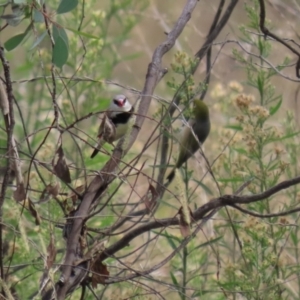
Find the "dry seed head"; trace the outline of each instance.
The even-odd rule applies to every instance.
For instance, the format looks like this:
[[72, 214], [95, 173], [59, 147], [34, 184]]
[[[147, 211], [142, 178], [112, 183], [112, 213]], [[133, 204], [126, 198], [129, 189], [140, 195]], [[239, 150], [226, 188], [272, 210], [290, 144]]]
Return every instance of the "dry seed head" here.
[[280, 163], [279, 167], [282, 172], [286, 170], [286, 169], [289, 165], [290, 164], [283, 161], [280, 161]]
[[230, 89], [239, 93], [242, 93], [243, 91], [243, 86], [237, 81], [230, 81], [228, 86], [229, 86]]
[[246, 143], [249, 148], [250, 151], [254, 151], [256, 147], [257, 144], [255, 140], [251, 139], [253, 140], [250, 140]]
[[248, 217], [244, 224], [244, 228], [247, 229], [252, 229], [256, 227], [257, 221], [255, 217], [250, 216], [249, 219]]
[[260, 118], [267, 118], [269, 115], [269, 111], [265, 108], [261, 106], [257, 105], [255, 106], [253, 106], [249, 108], [249, 111], [251, 114]]
[[286, 217], [282, 217], [279, 219], [279, 223], [283, 225], [285, 225], [289, 224], [289, 222]]
[[242, 141], [243, 139], [243, 137], [241, 133], [237, 133], [232, 139], [230, 144], [233, 145], [234, 145]]
[[272, 127], [271, 130], [272, 130], [272, 134], [277, 138], [280, 138], [282, 136], [282, 132], [278, 129], [280, 128], [274, 127]]
[[236, 121], [240, 122], [238, 123], [243, 123], [245, 119], [243, 115], [238, 115], [240, 116], [236, 116]]
[[284, 153], [284, 150], [277, 146], [275, 146], [274, 151], [277, 157]]
[[250, 105], [254, 100], [253, 96], [249, 95], [241, 94], [240, 95], [236, 97], [235, 102], [239, 109], [248, 109], [248, 108]]
[[241, 241], [242, 239], [243, 244], [250, 244], [252, 241], [250, 237], [251, 236], [246, 235], [242, 236], [240, 234]]
[[253, 126], [249, 124], [245, 124], [243, 128], [244, 133], [252, 135], [253, 133]]
[[216, 99], [221, 98], [227, 95], [227, 92], [224, 87], [224, 86], [220, 83], [215, 86], [215, 87], [211, 92], [211, 94], [210, 92], [211, 97]]

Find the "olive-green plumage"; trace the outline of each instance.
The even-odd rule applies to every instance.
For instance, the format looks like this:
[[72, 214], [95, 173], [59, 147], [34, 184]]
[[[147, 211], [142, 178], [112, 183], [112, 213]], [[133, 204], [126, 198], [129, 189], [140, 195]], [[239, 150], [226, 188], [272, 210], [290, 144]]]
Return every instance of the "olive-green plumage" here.
[[[168, 176], [167, 178], [170, 182], [174, 177], [176, 168], [180, 168], [200, 147], [199, 143], [203, 144], [209, 134], [210, 130], [210, 124], [209, 111], [207, 105], [203, 101], [199, 100], [194, 100], [194, 107], [193, 112], [194, 116], [188, 122], [189, 126], [186, 126], [183, 131], [179, 142], [180, 146], [179, 155], [176, 163], [174, 168]], [[194, 134], [196, 135], [199, 141], [195, 138]]]

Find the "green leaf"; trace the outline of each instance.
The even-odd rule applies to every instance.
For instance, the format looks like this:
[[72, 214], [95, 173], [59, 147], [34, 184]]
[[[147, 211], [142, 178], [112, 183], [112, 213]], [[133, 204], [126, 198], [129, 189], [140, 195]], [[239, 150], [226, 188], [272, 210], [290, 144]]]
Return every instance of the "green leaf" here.
[[174, 272], [170, 272], [171, 277], [172, 281], [175, 286], [179, 286], [178, 282], [174, 274], [172, 273]]
[[212, 195], [213, 195], [212, 191], [203, 183], [200, 181], [194, 179], [193, 181], [195, 182], [203, 188], [207, 194]]
[[38, 23], [42, 23], [44, 22], [44, 18], [43, 14], [39, 11], [35, 9], [34, 8], [33, 14], [33, 18], [34, 22]]
[[19, 25], [20, 23], [24, 18], [24, 16], [20, 15], [22, 16], [18, 16], [10, 14], [8, 15], [4, 15], [0, 17], [5, 20], [6, 20], [7, 24], [13, 27], [15, 27]]
[[173, 242], [170, 242], [170, 246], [171, 246], [174, 251], [177, 247], [173, 241], [174, 240], [180, 243], [181, 241], [181, 239], [176, 236], [172, 235], [171, 236], [168, 232], [164, 233], [156, 232], [157, 235], [158, 233], [158, 235], [166, 237], [169, 240]]
[[65, 30], [63, 29], [65, 28], [54, 26], [53, 24], [53, 37], [55, 42], [55, 39], [59, 37], [63, 39], [68, 46], [68, 37]]
[[63, 65], [67, 62], [68, 56], [68, 47], [64, 40], [60, 37], [59, 37], [55, 40], [55, 44], [53, 50], [52, 57], [52, 61], [58, 68], [62, 68]]
[[91, 34], [90, 34], [80, 31], [67, 27], [64, 28], [78, 35], [93, 39], [97, 39], [98, 40], [102, 39], [102, 38], [95, 36]]
[[220, 178], [216, 180], [219, 182], [229, 183], [232, 182], [242, 182], [246, 181], [242, 178], [238, 177], [234, 177], [230, 178]]
[[16, 4], [27, 4], [27, 1], [25, 0], [14, 0], [13, 3]]
[[24, 39], [30, 31], [31, 25], [31, 23], [27, 28], [25, 32], [21, 34], [19, 34], [11, 38], [4, 43], [4, 46], [7, 51], [10, 51], [16, 48]]
[[53, 26], [53, 37], [55, 45], [54, 46], [52, 56], [52, 61], [58, 68], [62, 68], [63, 65], [67, 62], [68, 56], [68, 38], [66, 33], [64, 29]]
[[18, 16], [20, 16], [24, 14], [24, 11], [27, 6], [23, 4], [18, 4], [14, 3], [11, 8], [12, 8], [13, 15]]
[[234, 148], [232, 149], [240, 154], [247, 155], [248, 155], [248, 153], [245, 149], [241, 148]]
[[268, 167], [268, 171], [272, 171], [278, 168], [279, 164], [279, 162], [275, 162], [274, 164]]
[[290, 231], [291, 237], [292, 243], [293, 241], [294, 246], [297, 246], [299, 242], [299, 240], [297, 234], [294, 233], [294, 231]]
[[189, 253], [189, 255], [194, 251], [200, 248], [212, 245], [212, 244], [217, 242], [218, 241], [224, 237], [221, 236], [216, 238], [203, 243], [204, 244], [201, 244], [192, 249]]
[[78, 4], [78, 0], [62, 0], [59, 5], [58, 9], [57, 10], [57, 14], [61, 14], [66, 13], [74, 9]]
[[243, 129], [243, 127], [239, 125], [229, 125], [225, 126], [225, 128], [230, 129], [232, 129], [238, 131], [242, 131]]
[[274, 115], [278, 110], [281, 106], [282, 102], [282, 99], [280, 99], [276, 105], [271, 107], [270, 110], [270, 115]]
[[294, 132], [286, 135], [282, 137], [276, 138], [274, 138], [270, 139], [270, 143], [276, 141], [283, 141], [283, 140], [291, 138], [295, 136], [299, 135], [300, 131], [296, 131], [298, 132]]
[[45, 31], [42, 35], [38, 37], [30, 49], [31, 50], [32, 50], [37, 46], [40, 44], [47, 34], [47, 31]]
[[4, 7], [8, 6], [9, 2], [10, 1], [5, 1], [7, 2], [0, 3], [0, 7], [4, 6], [2, 7]]

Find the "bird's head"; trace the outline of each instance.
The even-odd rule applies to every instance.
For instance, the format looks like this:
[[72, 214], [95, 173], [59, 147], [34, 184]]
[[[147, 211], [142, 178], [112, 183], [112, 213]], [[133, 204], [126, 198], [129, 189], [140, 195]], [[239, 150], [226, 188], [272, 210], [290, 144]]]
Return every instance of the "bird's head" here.
[[195, 119], [206, 120], [210, 119], [209, 118], [209, 110], [206, 104], [201, 100], [196, 99], [195, 101], [194, 99], [194, 107], [193, 111], [195, 116]]
[[126, 97], [127, 96], [121, 95], [116, 95], [112, 100], [109, 110], [113, 112], [127, 112], [131, 110], [132, 106]]

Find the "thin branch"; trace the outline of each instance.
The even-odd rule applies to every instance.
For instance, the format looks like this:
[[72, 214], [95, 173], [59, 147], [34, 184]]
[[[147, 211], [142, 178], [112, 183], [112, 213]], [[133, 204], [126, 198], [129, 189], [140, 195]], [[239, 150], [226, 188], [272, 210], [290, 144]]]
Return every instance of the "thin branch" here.
[[298, 56], [298, 60], [296, 66], [296, 75], [299, 79], [300, 77], [300, 52], [295, 49], [290, 45], [282, 39], [273, 33], [268, 30], [265, 26], [266, 13], [265, 9], [265, 5], [264, 0], [259, 0], [260, 8], [260, 28], [263, 33], [267, 36], [269, 36], [276, 40], [282, 44], [292, 52]]
[[[167, 40], [157, 47], [153, 55], [152, 60], [148, 67], [145, 85], [142, 94], [141, 100], [139, 100], [136, 106], [137, 114], [135, 125], [133, 127], [126, 149], [121, 149], [122, 141], [119, 142], [118, 145], [114, 151], [112, 157], [105, 166], [102, 171], [106, 174], [114, 171], [118, 165], [122, 157], [129, 150], [136, 138], [142, 126], [150, 104], [152, 97], [151, 97], [157, 84], [162, 70], [162, 58], [174, 45], [176, 40], [184, 28], [191, 17], [192, 12], [198, 2], [197, 0], [188, 0], [183, 10], [181, 15], [172, 30], [168, 35]], [[106, 189], [108, 183], [111, 179], [111, 175], [106, 175], [102, 176], [96, 176], [89, 186], [77, 211], [67, 243], [65, 264], [62, 270], [61, 278], [63, 278], [63, 283], [57, 290], [57, 296], [58, 300], [63, 300], [69, 289], [69, 281], [72, 269], [72, 266], [76, 256], [76, 249], [78, 245], [79, 237], [85, 219], [88, 215], [89, 208], [92, 204]]]
[[[300, 183], [300, 176], [289, 180], [284, 181], [265, 191], [261, 193], [253, 195], [247, 196], [229, 195], [225, 195], [211, 200], [206, 203], [193, 212], [193, 222], [196, 222], [204, 218], [206, 219], [208, 214], [215, 210], [218, 210], [223, 207], [228, 206], [233, 207], [242, 211], [241, 207], [237, 207], [237, 204], [242, 204], [251, 203], [264, 200], [269, 197], [283, 190]], [[118, 251], [122, 249], [127, 245], [135, 238], [140, 235], [148, 231], [164, 227], [168, 227], [178, 225], [180, 224], [180, 220], [177, 218], [169, 218], [165, 219], [157, 219], [151, 222], [142, 225], [123, 236], [123, 238], [119, 240], [114, 244], [105, 250], [101, 255], [101, 260], [104, 260], [109, 257], [113, 255]], [[289, 213], [296, 212], [300, 210], [300, 208], [295, 208], [297, 209], [287, 211]], [[281, 211], [280, 215], [284, 215], [285, 213]], [[276, 216], [276, 214], [268, 216], [270, 217]], [[239, 193], [240, 189], [236, 192]], [[241, 186], [245, 188], [245, 185]], [[244, 211], [248, 213], [250, 211]]]

